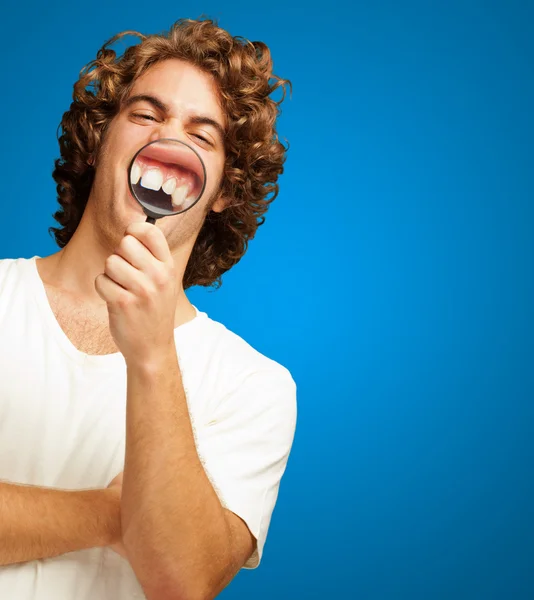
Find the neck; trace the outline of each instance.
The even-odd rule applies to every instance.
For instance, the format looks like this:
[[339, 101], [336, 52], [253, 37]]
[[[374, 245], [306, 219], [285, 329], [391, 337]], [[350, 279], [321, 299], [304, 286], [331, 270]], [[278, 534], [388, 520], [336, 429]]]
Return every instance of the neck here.
[[[118, 244], [119, 238], [114, 247], [112, 241], [105, 240], [104, 235], [98, 233], [89, 218], [83, 218], [71, 239], [65, 247], [56, 253], [38, 261], [38, 270], [45, 286], [53, 287], [61, 293], [77, 298], [89, 306], [95, 308], [105, 306], [104, 302], [96, 291], [94, 284], [96, 277], [104, 271], [106, 259], [113, 253], [113, 249]], [[177, 303], [175, 317], [175, 327], [192, 319], [196, 314], [183, 289], [182, 283], [190, 249], [180, 249], [173, 253], [180, 291]]]

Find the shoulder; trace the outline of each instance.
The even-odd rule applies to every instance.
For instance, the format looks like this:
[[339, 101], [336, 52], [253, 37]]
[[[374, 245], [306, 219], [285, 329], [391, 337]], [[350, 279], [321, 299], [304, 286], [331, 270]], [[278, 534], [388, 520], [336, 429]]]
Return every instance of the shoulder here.
[[296, 384], [288, 368], [260, 352], [244, 339], [221, 323], [208, 317], [206, 313], [200, 312], [196, 320], [194, 331], [196, 350], [195, 354], [197, 361], [202, 355], [205, 366], [204, 374], [211, 373], [217, 380], [217, 388], [223, 394], [218, 408], [230, 407], [236, 403], [247, 407], [246, 411], [262, 412], [266, 410], [270, 413], [280, 411], [286, 415], [296, 413]]
[[202, 332], [203, 341], [209, 341], [207, 346], [233, 375], [241, 379], [248, 377], [253, 373], [264, 374], [277, 379], [278, 381], [291, 387], [295, 385], [294, 381], [290, 372], [285, 366], [263, 354], [255, 348], [243, 338], [229, 329], [221, 323], [210, 318], [204, 313], [200, 312], [198, 319], [198, 330]]
[[25, 275], [30, 264], [35, 259], [17, 258], [5, 258], [0, 260], [0, 290], [4, 290], [11, 285], [16, 285]]
[[26, 259], [2, 258], [4, 259], [0, 259], [0, 278], [4, 278], [7, 274], [20, 267], [21, 263]]

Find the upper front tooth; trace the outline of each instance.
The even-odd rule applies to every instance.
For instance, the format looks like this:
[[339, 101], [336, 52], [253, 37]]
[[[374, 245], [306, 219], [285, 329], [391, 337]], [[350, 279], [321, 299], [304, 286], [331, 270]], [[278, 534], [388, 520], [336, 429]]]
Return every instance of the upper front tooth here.
[[150, 189], [156, 191], [160, 189], [162, 185], [163, 181], [163, 175], [159, 169], [155, 168], [156, 169], [150, 169], [145, 172], [142, 177], [140, 185], [146, 189]]
[[130, 175], [130, 179], [132, 184], [137, 184], [142, 174], [142, 171], [140, 166], [136, 163], [135, 162], [132, 166]]
[[188, 194], [189, 189], [187, 185], [182, 185], [176, 188], [172, 194], [172, 204], [177, 207], [178, 207], [183, 203], [186, 198]]
[[176, 188], [177, 182], [175, 178], [169, 178], [163, 183], [162, 188], [165, 193], [169, 195], [173, 195], [172, 194]]

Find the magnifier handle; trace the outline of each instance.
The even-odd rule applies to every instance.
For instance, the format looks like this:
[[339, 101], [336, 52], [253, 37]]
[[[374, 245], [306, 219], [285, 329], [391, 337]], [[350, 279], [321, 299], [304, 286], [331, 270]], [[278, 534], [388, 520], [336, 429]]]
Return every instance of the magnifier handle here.
[[155, 220], [156, 221], [153, 217], [149, 216], [148, 216], [146, 220], [146, 222], [151, 224], [155, 224]]

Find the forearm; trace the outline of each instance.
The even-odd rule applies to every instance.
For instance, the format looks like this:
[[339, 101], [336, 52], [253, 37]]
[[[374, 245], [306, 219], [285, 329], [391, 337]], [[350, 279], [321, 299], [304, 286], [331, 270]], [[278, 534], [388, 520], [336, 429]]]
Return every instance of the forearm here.
[[109, 490], [94, 490], [70, 491], [0, 482], [0, 566], [57, 556], [69, 552], [94, 547], [110, 545], [120, 540], [120, 505], [117, 497]]
[[[149, 587], [153, 581], [157, 587], [154, 597], [196, 597], [198, 589], [210, 588], [218, 578], [224, 578], [224, 566], [227, 562], [230, 550], [230, 533], [223, 508], [204, 470], [197, 453], [178, 363], [174, 352], [157, 369], [128, 368], [128, 395], [126, 451], [121, 513], [124, 544], [133, 567], [149, 598]], [[167, 594], [165, 582], [174, 589], [177, 596]]]

